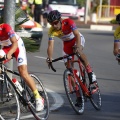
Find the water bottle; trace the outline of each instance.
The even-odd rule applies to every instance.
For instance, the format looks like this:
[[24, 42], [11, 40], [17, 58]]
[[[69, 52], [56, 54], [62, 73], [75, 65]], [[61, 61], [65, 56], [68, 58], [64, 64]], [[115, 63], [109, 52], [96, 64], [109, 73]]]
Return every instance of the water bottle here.
[[16, 78], [13, 78], [12, 81], [16, 87], [16, 88], [20, 90], [21, 93], [23, 90], [22, 86], [20, 84]]

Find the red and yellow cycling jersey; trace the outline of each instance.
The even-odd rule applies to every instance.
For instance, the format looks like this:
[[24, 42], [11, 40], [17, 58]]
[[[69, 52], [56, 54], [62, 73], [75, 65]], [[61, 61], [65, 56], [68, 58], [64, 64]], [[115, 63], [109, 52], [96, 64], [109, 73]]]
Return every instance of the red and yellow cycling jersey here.
[[68, 41], [74, 39], [75, 37], [73, 33], [73, 30], [77, 29], [76, 25], [73, 20], [72, 20], [68, 18], [69, 19], [66, 19], [62, 20], [62, 26], [61, 30], [56, 30], [52, 27], [51, 26], [48, 33], [49, 39], [49, 40], [53, 40], [54, 37], [57, 37], [64, 41]]
[[115, 42], [120, 42], [120, 26], [118, 27], [117, 27], [114, 33], [114, 38]]
[[[74, 34], [73, 31], [77, 29], [76, 25], [74, 21], [68, 18], [69, 19], [66, 19], [62, 20], [62, 26], [60, 30], [56, 30], [51, 26], [48, 32], [49, 40], [53, 40], [55, 36], [56, 37], [60, 38], [63, 42], [63, 51], [67, 54], [71, 54], [73, 51], [73, 46], [75, 45], [76, 39]], [[80, 32], [80, 39], [81, 37], [80, 41], [82, 46], [84, 47], [85, 40], [82, 34]]]

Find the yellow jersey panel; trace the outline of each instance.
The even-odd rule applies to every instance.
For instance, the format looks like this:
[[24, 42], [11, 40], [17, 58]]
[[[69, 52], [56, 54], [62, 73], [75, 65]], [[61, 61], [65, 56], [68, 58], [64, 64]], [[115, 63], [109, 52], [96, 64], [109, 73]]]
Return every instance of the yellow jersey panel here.
[[48, 32], [49, 39], [50, 38], [56, 37], [60, 38], [64, 35], [63, 34], [61, 30], [56, 31], [58, 30], [56, 30], [51, 26]]
[[120, 40], [120, 26], [118, 27], [117, 27], [114, 33], [114, 39], [116, 40]]

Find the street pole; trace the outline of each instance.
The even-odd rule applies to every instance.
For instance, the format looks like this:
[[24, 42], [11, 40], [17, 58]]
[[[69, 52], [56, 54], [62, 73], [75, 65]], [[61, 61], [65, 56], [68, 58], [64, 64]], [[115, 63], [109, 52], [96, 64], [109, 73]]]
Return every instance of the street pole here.
[[86, 0], [85, 13], [84, 19], [84, 23], [87, 24], [87, 23], [88, 19], [87, 21], [88, 17], [88, 12], [89, 0]]
[[99, 7], [100, 5], [99, 9], [99, 13], [98, 17], [99, 19], [98, 20], [102, 19], [101, 18], [102, 5], [102, 0], [100, 0], [100, 4]]
[[110, 13], [110, 0], [108, 0], [108, 6], [107, 17], [109, 17]]
[[[14, 30], [15, 24], [15, 8], [16, 0], [4, 0], [4, 18], [3, 16], [4, 23], [6, 23], [10, 24], [13, 30]], [[10, 60], [7, 64], [7, 66], [11, 69], [13, 69], [13, 60]], [[9, 74], [10, 78], [12, 78], [12, 74], [9, 73], [8, 76]]]

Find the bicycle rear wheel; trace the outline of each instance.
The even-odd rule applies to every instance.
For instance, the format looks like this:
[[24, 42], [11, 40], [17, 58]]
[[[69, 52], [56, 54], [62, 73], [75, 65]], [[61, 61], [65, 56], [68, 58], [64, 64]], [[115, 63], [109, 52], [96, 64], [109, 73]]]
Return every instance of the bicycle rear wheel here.
[[[0, 88], [0, 94], [4, 95], [1, 97], [4, 97], [0, 99], [0, 119], [5, 120], [19, 120], [20, 118], [20, 109], [19, 100], [16, 93], [14, 88], [12, 84], [8, 81], [6, 83], [6, 81], [3, 83], [3, 85], [1, 80], [0, 85], [1, 83], [2, 85]], [[2, 90], [3, 88], [3, 92]]]
[[[91, 88], [91, 87], [89, 88], [91, 93], [90, 100], [95, 109], [97, 110], [100, 110], [101, 109], [102, 103], [101, 103], [101, 93], [100, 93], [100, 89], [99, 89], [98, 83], [97, 83], [97, 80], [96, 83], [94, 83], [94, 87]], [[94, 88], [95, 87], [95, 88]]]
[[30, 75], [33, 79], [35, 83], [40, 95], [44, 98], [44, 110], [39, 112], [36, 112], [35, 107], [35, 101], [33, 93], [29, 87], [27, 85], [26, 92], [26, 96], [28, 97], [26, 97], [29, 102], [30, 100], [30, 103], [28, 107], [32, 113], [34, 117], [38, 120], [47, 120], [49, 115], [49, 103], [47, 93], [43, 85], [43, 84], [39, 78], [34, 74], [30, 74]]
[[76, 105], [77, 96], [76, 95], [76, 91], [72, 85], [71, 86], [71, 82], [72, 82], [70, 78], [71, 76], [71, 74], [69, 70], [67, 68], [64, 72], [63, 78], [65, 90], [66, 92], [66, 94], [71, 105], [74, 110], [77, 114], [83, 114], [84, 112], [84, 99], [82, 90], [78, 82], [76, 85], [78, 88], [79, 93], [81, 98], [81, 102], [80, 106], [76, 106], [75, 103]]

